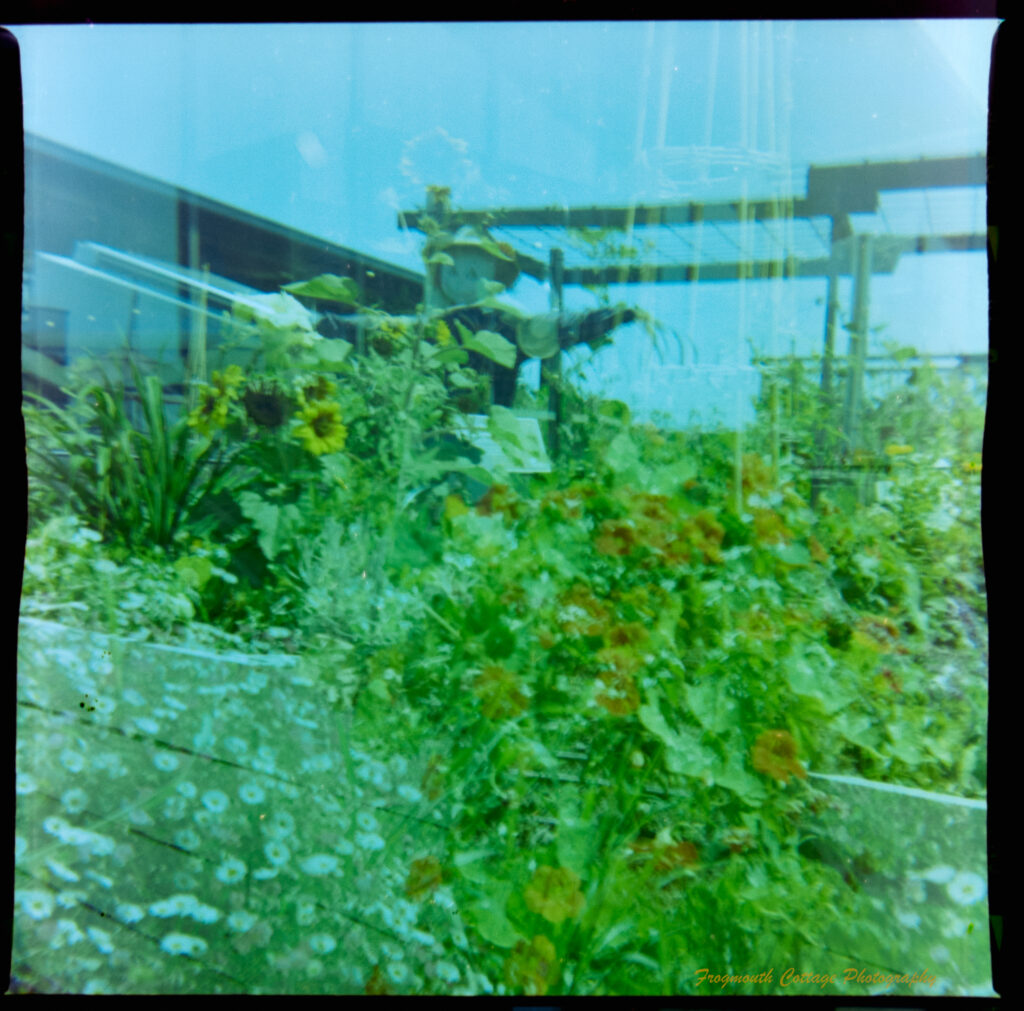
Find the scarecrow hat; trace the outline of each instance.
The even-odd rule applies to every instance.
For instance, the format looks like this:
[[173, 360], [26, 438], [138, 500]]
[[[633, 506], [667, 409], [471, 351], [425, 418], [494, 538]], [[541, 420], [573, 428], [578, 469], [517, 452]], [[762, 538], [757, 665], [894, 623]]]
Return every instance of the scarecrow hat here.
[[462, 249], [475, 249], [483, 252], [493, 259], [495, 266], [495, 279], [508, 289], [515, 282], [520, 272], [517, 255], [513, 247], [507, 243], [495, 241], [484, 228], [465, 224], [454, 234], [447, 232], [441, 232], [431, 238], [424, 250], [424, 256], [429, 260], [440, 253], [451, 255]]

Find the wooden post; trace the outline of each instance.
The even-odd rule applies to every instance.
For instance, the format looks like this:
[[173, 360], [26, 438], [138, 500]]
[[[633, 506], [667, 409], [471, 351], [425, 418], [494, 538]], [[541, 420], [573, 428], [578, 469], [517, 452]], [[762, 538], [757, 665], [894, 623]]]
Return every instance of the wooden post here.
[[844, 432], [848, 450], [852, 453], [859, 445], [864, 379], [867, 351], [871, 269], [871, 235], [860, 235], [858, 239], [856, 251], [854, 302], [854, 316], [850, 333], [849, 360], [844, 417]]
[[[559, 427], [562, 421], [562, 397], [557, 385], [561, 378], [562, 353], [560, 347], [551, 358], [541, 360], [541, 384], [547, 386], [548, 392], [547, 409], [553, 416], [548, 423], [549, 446], [552, 460], [557, 460], [559, 449]], [[561, 313], [564, 307], [563, 277], [564, 273], [564, 252], [559, 248], [551, 248], [549, 259], [550, 290], [549, 301], [553, 311]]]

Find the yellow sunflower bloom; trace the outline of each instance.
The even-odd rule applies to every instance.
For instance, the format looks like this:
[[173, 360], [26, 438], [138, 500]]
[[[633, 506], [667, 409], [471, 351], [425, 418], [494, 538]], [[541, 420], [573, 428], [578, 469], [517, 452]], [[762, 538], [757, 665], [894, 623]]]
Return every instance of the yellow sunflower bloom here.
[[228, 399], [233, 399], [237, 397], [239, 388], [245, 383], [245, 377], [243, 371], [238, 365], [230, 365], [221, 372], [214, 372], [211, 377], [212, 385], [220, 394]]
[[307, 450], [316, 456], [339, 451], [344, 447], [347, 437], [347, 429], [341, 421], [341, 410], [339, 404], [327, 402], [314, 402], [305, 407], [299, 416], [304, 423], [295, 430]]
[[204, 435], [210, 435], [214, 429], [222, 428], [227, 424], [228, 418], [229, 399], [223, 391], [208, 386], [201, 388], [199, 395], [199, 401], [197, 405], [189, 414], [187, 421], [188, 425]]

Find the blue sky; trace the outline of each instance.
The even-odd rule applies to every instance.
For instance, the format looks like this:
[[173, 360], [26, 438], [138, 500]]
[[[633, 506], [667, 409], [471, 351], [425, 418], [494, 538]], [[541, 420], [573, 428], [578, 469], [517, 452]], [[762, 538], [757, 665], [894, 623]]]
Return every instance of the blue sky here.
[[[989, 57], [996, 21], [893, 21], [767, 23], [711, 22], [188, 26], [25, 26], [12, 29], [21, 46], [26, 130], [405, 266], [419, 268], [419, 236], [398, 229], [395, 212], [421, 204], [426, 183], [449, 184], [456, 203], [464, 207], [615, 204], [648, 201], [799, 195], [810, 164], [977, 153], [985, 151]], [[614, 292], [653, 311], [697, 350], [697, 361], [725, 366], [740, 361], [746, 336], [769, 352], [811, 351], [821, 346], [824, 282], [785, 285], [684, 285]], [[886, 325], [886, 336], [924, 349], [978, 351], [987, 348], [986, 256], [976, 253], [904, 258], [894, 276], [874, 279], [871, 322]], [[633, 388], [656, 363], [642, 337], [634, 333], [605, 355], [605, 373]], [[524, 279], [515, 292], [531, 308], [545, 305], [545, 291]], [[573, 293], [572, 304], [590, 304], [589, 296]]]

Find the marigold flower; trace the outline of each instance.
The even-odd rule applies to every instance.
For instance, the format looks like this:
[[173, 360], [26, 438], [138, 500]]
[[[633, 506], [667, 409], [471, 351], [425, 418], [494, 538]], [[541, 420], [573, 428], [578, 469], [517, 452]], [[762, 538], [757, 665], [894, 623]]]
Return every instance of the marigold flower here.
[[419, 900], [439, 887], [442, 882], [442, 869], [439, 861], [434, 855], [412, 861], [410, 872], [405, 885], [405, 893], [411, 900]]
[[564, 608], [559, 616], [559, 624], [564, 634], [576, 636], [582, 635], [597, 636], [602, 634], [609, 616], [608, 611], [585, 585], [577, 583], [561, 598]]
[[696, 865], [699, 861], [697, 847], [689, 842], [675, 843], [666, 830], [653, 839], [638, 839], [629, 845], [629, 850], [639, 858], [650, 863], [658, 873], [667, 873], [682, 868]]
[[544, 995], [556, 977], [557, 965], [556, 951], [551, 941], [539, 934], [529, 942], [520, 940], [506, 960], [504, 969], [506, 982], [516, 992], [531, 996]]
[[598, 536], [595, 541], [595, 547], [598, 552], [605, 555], [622, 557], [630, 554], [637, 542], [636, 530], [627, 522], [607, 520], [602, 523]]
[[769, 775], [783, 782], [788, 782], [790, 774], [795, 775], [799, 778], [806, 778], [806, 772], [797, 759], [797, 746], [795, 741], [787, 731], [773, 730], [761, 734], [752, 749], [752, 762], [756, 771]]
[[614, 716], [626, 716], [636, 711], [639, 706], [639, 694], [632, 677], [626, 673], [617, 670], [600, 674], [600, 680], [605, 687], [596, 697], [596, 702]]
[[489, 665], [477, 678], [474, 685], [474, 692], [483, 702], [481, 709], [484, 715], [490, 719], [514, 717], [525, 711], [529, 704], [528, 698], [521, 689], [517, 678], [513, 673], [498, 665]]
[[578, 916], [585, 905], [585, 898], [579, 889], [580, 879], [574, 872], [567, 868], [556, 868], [548, 866], [540, 866], [535, 870], [530, 883], [524, 891], [524, 897], [527, 907], [552, 923], [557, 924], [570, 917]]
[[780, 515], [771, 509], [758, 508], [753, 510], [755, 538], [761, 543], [784, 543], [792, 536]]
[[395, 991], [390, 987], [384, 978], [379, 965], [375, 965], [367, 981], [364, 986], [365, 993], [369, 995], [393, 995]]
[[818, 540], [813, 535], [808, 538], [808, 547], [812, 559], [820, 563], [825, 564], [830, 560], [827, 552]]
[[605, 632], [605, 639], [609, 646], [625, 646], [642, 644], [650, 637], [646, 628], [640, 622], [631, 622], [611, 627]]
[[307, 450], [316, 456], [339, 451], [344, 447], [348, 434], [346, 426], [341, 422], [341, 412], [340, 405], [330, 402], [315, 402], [306, 406], [300, 415], [304, 423], [295, 430]]

